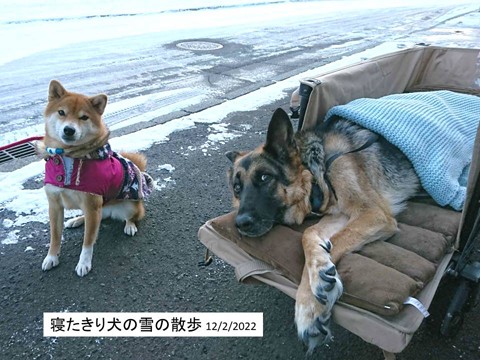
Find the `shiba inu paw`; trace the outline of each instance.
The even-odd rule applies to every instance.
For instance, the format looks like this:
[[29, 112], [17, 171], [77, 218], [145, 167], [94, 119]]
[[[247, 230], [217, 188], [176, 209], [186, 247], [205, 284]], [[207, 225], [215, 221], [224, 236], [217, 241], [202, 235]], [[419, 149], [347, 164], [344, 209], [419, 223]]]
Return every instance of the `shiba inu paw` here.
[[55, 267], [59, 264], [59, 260], [58, 256], [54, 255], [47, 255], [44, 259], [42, 265], [42, 270], [45, 271], [49, 270], [54, 267]]
[[79, 261], [75, 269], [78, 276], [82, 277], [88, 274], [92, 267], [93, 247], [94, 246], [90, 247], [83, 247], [82, 250], [79, 260]]
[[134, 236], [137, 232], [138, 230], [134, 222], [132, 222], [128, 220], [126, 220], [126, 223], [124, 229], [125, 234], [132, 236]]
[[88, 273], [91, 269], [91, 262], [90, 264], [86, 263], [81, 263], [80, 260], [75, 269], [78, 276], [82, 277], [88, 274]]
[[83, 215], [67, 220], [65, 223], [65, 228], [75, 228], [80, 226], [84, 224], [84, 217]]

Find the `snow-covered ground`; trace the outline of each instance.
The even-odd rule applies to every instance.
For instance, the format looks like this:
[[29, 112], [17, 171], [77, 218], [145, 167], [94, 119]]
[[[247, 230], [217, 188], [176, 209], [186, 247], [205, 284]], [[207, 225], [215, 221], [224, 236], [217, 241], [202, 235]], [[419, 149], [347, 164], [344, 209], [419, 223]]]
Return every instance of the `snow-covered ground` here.
[[[100, 91], [109, 93], [109, 101], [104, 118], [111, 130], [122, 129], [138, 123], [146, 124], [152, 120], [172, 113], [179, 109], [188, 109], [206, 103], [213, 97], [222, 98], [221, 89], [212, 89], [201, 74], [219, 64], [219, 57], [212, 54], [189, 56], [182, 52], [164, 48], [178, 39], [207, 38], [219, 39], [235, 37], [238, 42], [251, 47], [264, 58], [290, 51], [293, 43], [300, 37], [307, 37], [298, 48], [318, 47], [317, 51], [304, 55], [316, 59], [343, 53], [366, 42], [364, 38], [380, 37], [384, 34], [386, 40], [390, 40], [388, 25], [402, 33], [411, 33], [419, 26], [428, 27], [436, 25], [478, 8], [478, 4], [471, 0], [457, 0], [454, 5], [448, 0], [403, 1], [357, 0], [322, 1], [246, 0], [217, 1], [181, 0], [174, 3], [163, 1], [154, 2], [146, 1], [107, 0], [101, 2], [74, 0], [59, 3], [53, 0], [4, 2], [0, 16], [0, 111], [4, 115], [0, 119], [0, 146], [43, 132], [42, 113], [48, 81], [53, 78], [66, 80], [86, 93]], [[223, 82], [226, 86], [233, 82], [238, 88], [249, 83], [259, 83], [275, 76], [275, 66], [267, 64], [256, 69], [247, 66], [225, 75]], [[340, 26], [323, 47], [319, 46], [323, 33], [304, 35], [301, 30], [275, 35], [280, 26], [299, 23], [300, 18], [302, 26], [313, 27], [333, 21], [332, 27]], [[378, 24], [368, 22], [349, 34], [352, 19], [368, 17], [374, 11], [379, 17]], [[380, 22], [386, 14], [400, 9], [423, 9], [405, 13], [394, 23]], [[152, 72], [170, 76], [171, 88]], [[443, 41], [445, 36], [436, 34], [437, 38], [427, 39], [433, 42]], [[469, 40], [468, 34], [457, 34], [457, 39]], [[134, 62], [139, 58], [152, 59], [147, 62]], [[451, 9], [444, 13], [434, 9]], [[298, 58], [292, 57], [289, 61], [294, 63]], [[479, 21], [475, 17], [466, 21]], [[232, 65], [223, 61], [222, 66]]]
[[[263, 26], [272, 23], [293, 21], [293, 17], [301, 17], [305, 22], [322, 20], [342, 13], [367, 12], [372, 9], [407, 7], [438, 7], [442, 5], [453, 5], [451, 0], [410, 0], [394, 1], [372, 0], [308, 1], [269, 0], [232, 0], [228, 1], [208, 0], [153, 1], [107, 0], [99, 2], [92, 0], [72, 0], [59, 3], [55, 0], [1, 1], [0, 25], [0, 65], [32, 54], [74, 43], [96, 40], [117, 38], [148, 33], [155, 33], [163, 37], [166, 42], [178, 37], [180, 32], [195, 32], [196, 37], [213, 36], [253, 30], [259, 23]], [[455, 5], [470, 4], [475, 4], [470, 0], [455, 0]]]
[[[289, 21], [293, 13], [306, 19], [333, 16], [339, 12], [366, 11], [370, 8], [410, 6], [427, 7], [452, 2], [443, 0], [405, 1], [310, 1], [298, 2], [267, 0], [262, 1], [240, 0], [224, 2], [214, 1], [177, 1], [172, 6], [170, 2], [130, 1], [70, 1], [67, 5], [57, 6], [58, 2], [51, 0], [38, 1], [26, 0], [3, 4], [0, 19], [0, 71], [2, 65], [55, 47], [60, 48], [73, 43], [86, 41], [92, 38], [119, 38], [147, 32], [165, 36], [165, 42], [171, 41], [180, 32], [194, 31], [204, 36], [229, 31], [250, 31], [257, 22]], [[298, 80], [374, 56], [397, 50], [400, 43], [393, 41], [312, 70], [305, 72], [204, 110], [129, 134], [111, 139], [112, 148], [131, 151], [146, 149], [156, 143], [168, 141], [173, 132], [194, 128], [198, 122], [211, 124], [211, 133], [201, 150], [207, 157], [209, 148], [214, 147], [216, 142], [225, 141], [242, 134], [229, 132], [227, 124], [219, 124], [229, 113], [253, 110], [284, 97], [286, 93], [298, 85]], [[37, 161], [10, 173], [0, 173], [0, 189], [9, 189], [0, 191], [0, 226], [7, 235], [0, 239], [1, 244], [14, 244], [22, 241], [18, 236], [18, 228], [29, 222], [48, 222], [47, 200], [42, 189], [25, 189], [24, 184], [29, 178], [41, 183], [44, 165], [43, 161]], [[107, 109], [111, 114], [136, 105], [159, 101], [166, 96], [174, 96], [175, 89], [171, 93], [151, 94], [111, 103]], [[455, 9], [445, 15], [445, 21], [478, 8], [478, 4], [457, 0]], [[478, 12], [455, 20], [480, 26], [480, 16]], [[147, 112], [129, 119], [130, 123], [145, 121], [160, 114]], [[195, 101], [203, 101], [203, 94], [194, 95]], [[5, 210], [13, 212], [13, 217], [5, 218]], [[8, 134], [1, 134], [0, 144], [4, 143]], [[163, 168], [170, 172], [175, 170], [166, 163]], [[41, 131], [43, 124], [31, 129]], [[166, 183], [169, 178], [155, 180]], [[53, 65], [62, 59], [52, 59]], [[459, 40], [465, 34], [457, 33]], [[402, 46], [413, 45], [403, 41]], [[161, 111], [174, 111], [167, 107]], [[456, 38], [450, 38], [454, 44]]]

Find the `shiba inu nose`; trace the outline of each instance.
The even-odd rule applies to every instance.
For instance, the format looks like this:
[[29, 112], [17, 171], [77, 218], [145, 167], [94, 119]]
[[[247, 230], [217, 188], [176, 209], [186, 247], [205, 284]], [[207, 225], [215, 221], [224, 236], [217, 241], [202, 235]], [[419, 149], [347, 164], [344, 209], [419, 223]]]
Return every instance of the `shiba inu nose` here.
[[70, 137], [74, 135], [76, 130], [72, 127], [69, 126], [65, 126], [63, 130], [63, 131], [65, 135]]

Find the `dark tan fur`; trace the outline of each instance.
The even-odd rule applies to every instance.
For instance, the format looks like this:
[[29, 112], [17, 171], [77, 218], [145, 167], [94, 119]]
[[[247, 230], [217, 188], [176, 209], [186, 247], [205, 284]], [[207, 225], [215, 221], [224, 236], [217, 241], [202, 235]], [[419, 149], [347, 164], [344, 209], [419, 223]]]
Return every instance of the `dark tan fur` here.
[[[94, 245], [97, 238], [102, 217], [108, 217], [121, 218], [126, 221], [125, 232], [129, 235], [133, 235], [137, 232], [136, 223], [143, 218], [145, 213], [143, 200], [112, 200], [104, 204], [102, 196], [54, 186], [46, 184], [45, 189], [49, 204], [49, 211], [51, 238], [49, 251], [42, 265], [42, 270], [48, 270], [58, 265], [62, 235], [64, 224], [64, 209], [81, 209], [84, 215], [68, 220], [65, 226], [71, 228], [85, 224], [83, 247], [76, 270], [79, 276], [84, 276], [90, 271]], [[52, 80], [49, 88], [48, 103], [45, 110], [46, 130], [44, 141], [37, 144], [37, 151], [44, 159], [50, 155], [45, 151], [47, 147], [64, 149], [64, 155], [74, 158], [85, 158], [108, 142], [109, 131], [102, 119], [102, 115], [107, 103], [107, 96], [103, 94], [90, 97], [67, 91], [57, 80]], [[146, 156], [136, 153], [123, 153], [122, 155], [131, 160], [143, 172], [146, 168]], [[64, 139], [62, 135], [66, 125], [76, 129], [74, 139]]]

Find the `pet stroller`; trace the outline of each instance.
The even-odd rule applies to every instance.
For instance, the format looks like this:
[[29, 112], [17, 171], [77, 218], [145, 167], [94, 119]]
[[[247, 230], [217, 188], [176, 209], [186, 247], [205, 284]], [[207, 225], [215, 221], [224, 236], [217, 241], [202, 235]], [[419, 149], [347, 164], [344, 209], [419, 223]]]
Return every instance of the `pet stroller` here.
[[[461, 324], [464, 312], [477, 304], [479, 295], [480, 262], [476, 259], [480, 232], [480, 126], [477, 132], [469, 175], [466, 198], [462, 212], [439, 206], [429, 199], [413, 199], [406, 210], [398, 216], [399, 232], [384, 242], [375, 242], [367, 245], [360, 252], [345, 256], [336, 266], [344, 285], [344, 293], [333, 309], [333, 321], [365, 340], [381, 348], [386, 359], [392, 359], [405, 348], [421, 324], [441, 281], [452, 281], [455, 287], [454, 294], [441, 323], [441, 333], [447, 336], [455, 334]], [[312, 129], [322, 121], [330, 107], [347, 103], [358, 98], [378, 98], [391, 94], [438, 90], [448, 90], [480, 96], [480, 50], [423, 46], [396, 52], [303, 80], [292, 96], [293, 113], [298, 109], [299, 118], [298, 129]], [[207, 248], [234, 267], [237, 279], [242, 282], [259, 282], [275, 287], [294, 299], [305, 261], [301, 243], [302, 231], [313, 222], [306, 220], [301, 226], [289, 227], [277, 225], [267, 234], [259, 238], [242, 237], [235, 228], [235, 212], [207, 221], [199, 230], [199, 239]]]

